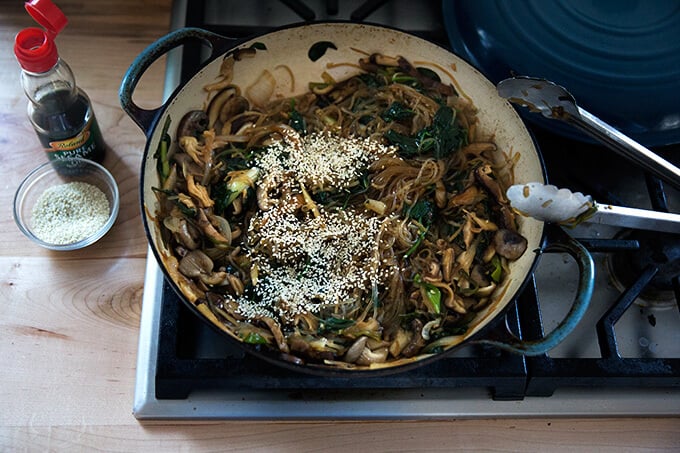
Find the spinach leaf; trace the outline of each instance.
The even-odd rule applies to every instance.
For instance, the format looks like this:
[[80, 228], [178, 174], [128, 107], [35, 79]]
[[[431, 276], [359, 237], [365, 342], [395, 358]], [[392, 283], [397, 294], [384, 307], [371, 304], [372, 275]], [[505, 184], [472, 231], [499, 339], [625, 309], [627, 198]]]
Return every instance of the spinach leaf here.
[[435, 114], [433, 118], [432, 124], [418, 131], [415, 136], [411, 137], [389, 130], [383, 135], [389, 142], [399, 148], [399, 153], [403, 158], [408, 158], [424, 154], [430, 154], [437, 159], [447, 157], [467, 143], [467, 134], [464, 128], [462, 128], [455, 122], [455, 112], [451, 107], [445, 106], [441, 106]]
[[405, 212], [404, 214], [416, 220], [425, 226], [429, 226], [432, 222], [434, 215], [434, 206], [431, 201], [425, 200], [420, 200], [413, 205], [408, 205], [404, 208]]
[[418, 250], [424, 239], [434, 218], [434, 206], [430, 201], [424, 200], [420, 200], [413, 205], [408, 205], [404, 207], [404, 216], [409, 217], [417, 221], [424, 226], [415, 242], [404, 255], [404, 259], [411, 256]]
[[340, 331], [349, 327], [353, 325], [355, 321], [351, 319], [339, 318], [334, 317], [330, 317], [320, 321], [318, 329], [317, 328], [318, 333], [323, 333], [331, 331]]
[[388, 130], [384, 135], [390, 144], [397, 146], [399, 155], [404, 158], [409, 158], [417, 156], [420, 152], [419, 142], [416, 137], [410, 137], [406, 135], [398, 133], [393, 130]]
[[180, 199], [177, 193], [173, 190], [161, 189], [162, 188], [152, 187], [152, 191], [159, 193], [165, 194], [168, 201], [172, 202], [185, 216], [190, 217], [195, 217], [197, 213], [196, 209], [190, 207], [184, 204]]
[[441, 158], [450, 155], [452, 152], [457, 150], [466, 143], [467, 139], [466, 131], [455, 122], [455, 112], [451, 107], [443, 106], [438, 110], [433, 119], [432, 127], [432, 135], [435, 141], [434, 146], [434, 157]]
[[303, 135], [307, 134], [306, 123], [303, 117], [300, 112], [296, 110], [295, 106], [295, 102], [293, 99], [291, 102], [291, 109], [289, 119], [289, 124], [294, 130]]
[[226, 212], [226, 210], [230, 203], [229, 200], [232, 192], [228, 188], [228, 183], [222, 181], [213, 185], [211, 189], [213, 199], [215, 200], [214, 211], [217, 215], [221, 215], [223, 216]]
[[385, 85], [385, 80], [378, 75], [373, 73], [363, 73], [358, 75], [358, 78], [369, 88], [377, 88]]
[[387, 122], [394, 121], [398, 121], [408, 119], [415, 115], [415, 112], [404, 105], [397, 101], [393, 101], [388, 107], [380, 116]]
[[339, 191], [320, 191], [312, 194], [312, 199], [316, 202], [326, 206], [333, 204], [339, 204], [344, 208], [352, 196], [358, 195], [368, 191], [370, 184], [369, 175], [367, 170], [364, 170], [358, 178], [358, 184], [355, 185], [347, 189]]

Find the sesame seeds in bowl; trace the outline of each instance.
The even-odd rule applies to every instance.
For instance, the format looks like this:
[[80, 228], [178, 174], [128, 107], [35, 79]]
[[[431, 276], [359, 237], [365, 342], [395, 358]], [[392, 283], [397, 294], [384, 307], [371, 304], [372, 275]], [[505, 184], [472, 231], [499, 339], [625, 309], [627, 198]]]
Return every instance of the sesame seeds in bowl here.
[[70, 158], [46, 162], [35, 169], [24, 179], [17, 190], [14, 201], [14, 218], [21, 232], [37, 244], [47, 249], [64, 251], [80, 249], [94, 243], [107, 233], [115, 222], [119, 208], [119, 194], [116, 182], [110, 172], [96, 162], [79, 158]]

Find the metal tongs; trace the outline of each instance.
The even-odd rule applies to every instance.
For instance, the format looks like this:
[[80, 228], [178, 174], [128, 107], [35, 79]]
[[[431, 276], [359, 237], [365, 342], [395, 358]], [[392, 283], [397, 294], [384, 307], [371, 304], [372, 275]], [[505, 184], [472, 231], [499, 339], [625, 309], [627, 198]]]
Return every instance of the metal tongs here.
[[564, 87], [543, 79], [527, 77], [514, 77], [502, 81], [496, 86], [500, 96], [514, 103], [528, 108], [532, 111], [541, 113], [545, 117], [564, 121], [578, 128], [663, 181], [680, 190], [680, 169], [608, 124], [578, 106], [573, 96]]
[[582, 222], [602, 224], [672, 233], [680, 233], [680, 215], [666, 212], [662, 212], [597, 203], [590, 196], [564, 188], [560, 189], [551, 185], [546, 185], [536, 182], [531, 182], [524, 184], [517, 184], [508, 188], [506, 195], [512, 207], [521, 214], [543, 221], [570, 226], [574, 226]]

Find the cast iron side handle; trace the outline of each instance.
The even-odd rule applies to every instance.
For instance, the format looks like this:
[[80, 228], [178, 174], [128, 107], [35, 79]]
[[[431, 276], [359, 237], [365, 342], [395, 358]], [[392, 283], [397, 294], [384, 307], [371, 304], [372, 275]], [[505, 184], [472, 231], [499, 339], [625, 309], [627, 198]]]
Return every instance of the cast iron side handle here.
[[157, 116], [164, 108], [166, 104], [151, 110], [141, 108], [133, 102], [132, 97], [137, 84], [146, 70], [159, 58], [171, 50], [189, 41], [197, 40], [202, 42], [211, 48], [211, 54], [207, 61], [211, 61], [231, 48], [237, 39], [227, 38], [203, 29], [187, 27], [172, 32], [159, 39], [150, 45], [136, 57], [124, 76], [119, 91], [119, 98], [122, 108], [135, 122], [147, 136], [152, 132], [152, 128]]
[[542, 355], [558, 345], [570, 334], [583, 317], [590, 303], [594, 286], [594, 265], [592, 257], [586, 248], [579, 242], [568, 235], [559, 227], [549, 227], [546, 244], [539, 253], [551, 253], [566, 252], [577, 262], [579, 270], [579, 278], [577, 294], [568, 313], [558, 326], [538, 340], [532, 341], [521, 340], [508, 330], [509, 339], [498, 340], [482, 339], [476, 342], [489, 345], [511, 352], [531, 356]]

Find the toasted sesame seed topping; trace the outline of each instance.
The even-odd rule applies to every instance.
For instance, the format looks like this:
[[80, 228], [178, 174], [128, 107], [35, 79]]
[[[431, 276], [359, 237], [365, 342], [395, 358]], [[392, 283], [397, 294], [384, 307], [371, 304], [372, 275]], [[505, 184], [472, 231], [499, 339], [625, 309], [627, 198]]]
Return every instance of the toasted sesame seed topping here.
[[381, 259], [379, 251], [382, 230], [390, 218], [379, 218], [372, 211], [352, 208], [347, 209], [318, 207], [318, 215], [311, 212], [302, 212], [293, 199], [305, 187], [312, 192], [323, 190], [337, 190], [350, 187], [369, 164], [384, 155], [394, 153], [391, 149], [372, 140], [345, 138], [326, 133], [310, 135], [301, 139], [297, 147], [280, 142], [273, 145], [256, 163], [265, 175], [259, 182], [271, 190], [273, 184], [284, 195], [273, 201], [271, 208], [257, 213], [250, 221], [248, 231], [248, 251], [253, 265], [258, 267], [258, 281], [250, 296], [242, 296], [237, 299], [240, 314], [251, 319], [261, 315], [287, 322], [297, 314], [317, 312], [324, 307], [352, 304], [386, 281], [398, 268]]
[[255, 160], [255, 165], [263, 170], [265, 174], [265, 181], [272, 180], [279, 180], [292, 173], [297, 181], [313, 192], [328, 190], [341, 190], [352, 186], [369, 163], [387, 155], [395, 155], [395, 148], [386, 146], [375, 140], [359, 138], [350, 138], [334, 135], [329, 132], [321, 132], [302, 137], [292, 143], [283, 141], [276, 142], [270, 146], [266, 152]]

